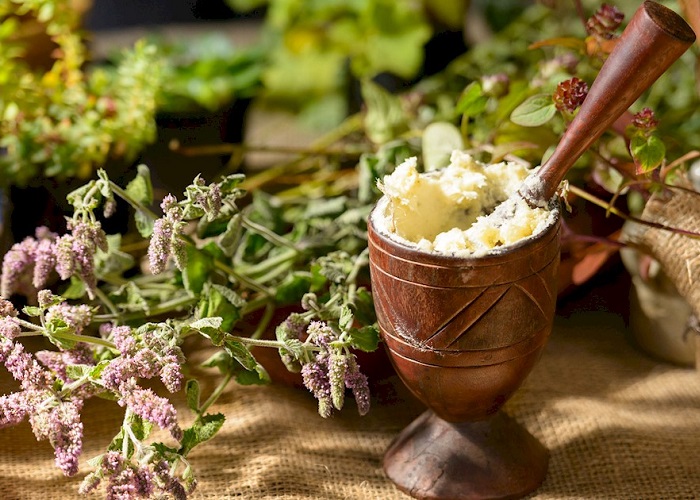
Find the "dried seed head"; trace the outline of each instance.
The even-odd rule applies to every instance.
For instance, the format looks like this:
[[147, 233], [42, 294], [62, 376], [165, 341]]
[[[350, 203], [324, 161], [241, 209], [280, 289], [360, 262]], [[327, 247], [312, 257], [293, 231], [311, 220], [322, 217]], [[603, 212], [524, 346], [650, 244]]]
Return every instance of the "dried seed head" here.
[[624, 18], [624, 14], [614, 6], [607, 4], [603, 4], [594, 15], [589, 18], [586, 24], [587, 33], [602, 39], [611, 39], [616, 37], [615, 32], [622, 22]]
[[653, 131], [658, 125], [658, 121], [655, 116], [654, 112], [651, 108], [645, 107], [640, 111], [633, 115], [632, 125], [638, 129], [649, 132]]
[[554, 104], [559, 111], [573, 113], [584, 101], [588, 93], [588, 84], [576, 77], [570, 79], [559, 83], [553, 96]]

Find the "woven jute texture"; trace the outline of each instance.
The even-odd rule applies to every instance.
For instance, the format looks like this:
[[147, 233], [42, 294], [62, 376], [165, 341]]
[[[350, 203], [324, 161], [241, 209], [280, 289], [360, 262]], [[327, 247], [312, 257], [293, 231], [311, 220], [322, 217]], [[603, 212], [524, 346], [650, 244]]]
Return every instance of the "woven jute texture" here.
[[[631, 240], [639, 244], [658, 261], [665, 272], [691, 307], [696, 317], [700, 317], [700, 239], [687, 236], [680, 233], [647, 226], [637, 225], [630, 235]], [[700, 234], [700, 193], [688, 191], [673, 190], [653, 195], [645, 206], [642, 218], [669, 227], [680, 228]]]
[[[610, 312], [586, 312], [560, 314], [542, 359], [504, 410], [534, 434], [551, 452], [548, 475], [532, 499], [669, 499], [700, 498], [700, 378], [694, 369], [677, 367], [649, 358], [630, 343], [622, 318]], [[374, 407], [366, 417], [358, 417], [352, 400], [342, 412], [325, 421], [317, 415], [314, 400], [303, 390], [286, 386], [246, 387], [232, 386], [214, 410], [225, 413], [227, 421], [219, 435], [189, 455], [200, 480], [195, 499], [408, 499], [385, 478], [381, 465], [383, 453], [395, 435], [424, 410], [406, 391], [392, 374], [375, 383]], [[65, 478], [54, 468], [50, 445], [36, 442], [27, 423], [0, 431], [0, 490], [3, 500], [77, 498], [78, 478]], [[85, 411], [86, 445], [81, 476], [89, 469], [84, 462], [102, 450], [117, 430], [123, 411], [113, 403], [90, 400]]]

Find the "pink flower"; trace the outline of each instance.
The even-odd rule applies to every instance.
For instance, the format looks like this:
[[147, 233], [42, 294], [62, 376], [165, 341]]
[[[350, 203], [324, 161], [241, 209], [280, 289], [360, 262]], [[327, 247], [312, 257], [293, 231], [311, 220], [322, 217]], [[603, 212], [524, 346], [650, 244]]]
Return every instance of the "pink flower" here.
[[34, 358], [31, 354], [24, 351], [24, 346], [19, 343], [14, 343], [10, 339], [0, 339], [0, 362], [2, 362], [13, 377], [20, 382], [23, 389], [27, 389], [35, 387], [50, 387], [51, 383], [51, 378], [48, 374]]
[[54, 242], [50, 239], [44, 239], [38, 242], [35, 252], [35, 262], [33, 272], [33, 285], [38, 289], [43, 288], [48, 281], [52, 271], [55, 269], [56, 263], [56, 258], [54, 252]]
[[133, 413], [163, 429], [169, 430], [174, 439], [179, 440], [182, 438], [182, 431], [179, 426], [177, 420], [177, 412], [173, 405], [165, 398], [158, 396], [153, 390], [140, 387], [134, 383], [127, 382], [119, 388], [122, 393], [121, 398], [118, 402], [122, 406], [128, 407]]
[[17, 318], [10, 316], [0, 317], [0, 336], [11, 340], [18, 336], [21, 332], [21, 327]]
[[173, 235], [173, 222], [166, 218], [162, 218], [155, 221], [152, 235], [149, 244], [148, 252], [150, 271], [154, 274], [161, 274], [165, 269], [170, 256], [170, 246]]
[[71, 476], [76, 474], [78, 470], [78, 460], [82, 450], [83, 425], [80, 419], [80, 411], [82, 407], [82, 402], [72, 401], [60, 403], [51, 413], [49, 419], [50, 426], [48, 438], [55, 450], [55, 463], [58, 468], [63, 471], [66, 476]]
[[2, 275], [0, 278], [0, 295], [5, 298], [11, 297], [14, 293], [25, 291], [29, 281], [28, 274], [33, 268], [37, 243], [33, 238], [25, 238], [22, 242], [14, 244], [4, 256], [2, 266]]

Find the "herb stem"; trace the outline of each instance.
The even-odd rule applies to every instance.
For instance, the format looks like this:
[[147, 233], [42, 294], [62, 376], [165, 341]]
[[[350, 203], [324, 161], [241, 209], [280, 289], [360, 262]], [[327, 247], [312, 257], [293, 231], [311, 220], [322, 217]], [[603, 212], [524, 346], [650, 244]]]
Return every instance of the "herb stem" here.
[[275, 303], [271, 301], [267, 305], [264, 312], [263, 316], [259, 322], [255, 330], [251, 335], [250, 338], [255, 339], [260, 339], [264, 335], [273, 316], [276, 308]]
[[112, 314], [116, 316], [119, 312], [113, 302], [109, 298], [99, 287], [95, 287], [94, 292], [97, 297], [110, 312]]
[[42, 332], [44, 331], [43, 327], [22, 319], [21, 318], [17, 318], [17, 320], [21, 326], [37, 332]]
[[283, 343], [277, 340], [269, 340], [250, 337], [230, 336], [235, 340], [244, 344], [251, 346], [261, 347], [276, 348], [278, 349], [284, 347]]
[[152, 210], [136, 200], [132, 197], [123, 189], [111, 180], [109, 182], [110, 189], [114, 192], [130, 205], [136, 210], [143, 213], [147, 215], [154, 220], [158, 219], [158, 217]]
[[656, 228], [673, 232], [694, 238], [700, 238], [700, 233], [697, 233], [680, 228], [669, 226], [630, 215], [626, 214], [607, 202], [571, 184], [568, 189], [585, 200], [605, 209], [610, 213], [619, 217], [625, 220]]
[[281, 253], [265, 260], [257, 264], [252, 265], [248, 268], [241, 271], [247, 276], [252, 277], [254, 276], [257, 282], [262, 284], [267, 282], [281, 274], [287, 272], [290, 268], [299, 253], [292, 250], [292, 252]]
[[229, 277], [239, 281], [251, 290], [254, 290], [270, 297], [274, 295], [271, 289], [269, 289], [259, 284], [255, 281], [236, 271], [231, 267], [219, 260], [214, 260], [214, 267], [228, 275]]
[[[99, 337], [68, 333], [54, 333], [52, 336], [57, 339], [94, 344], [103, 346], [113, 350], [117, 347], [111, 342]], [[36, 330], [29, 332], [23, 332], [17, 335], [17, 337], [25, 337], [48, 336], [43, 332], [43, 328], [38, 331]]]
[[298, 252], [298, 250], [294, 243], [270, 230], [270, 229], [260, 224], [254, 222], [243, 215], [242, 220], [242, 225], [248, 229], [259, 234], [267, 239], [271, 243], [290, 248]]
[[164, 302], [155, 307], [149, 308], [147, 312], [136, 311], [136, 312], [120, 314], [107, 314], [97, 315], [92, 318], [97, 322], [107, 322], [117, 320], [127, 321], [147, 317], [156, 316], [178, 309], [192, 305], [197, 302], [197, 298], [187, 295]]
[[116, 351], [116, 346], [111, 342], [107, 340], [100, 337], [95, 337], [77, 334], [67, 333], [56, 333], [52, 336], [58, 339], [71, 341], [80, 342], [90, 343], [103, 346]]
[[229, 372], [225, 374], [225, 375], [221, 381], [203, 404], [199, 407], [199, 415], [204, 415], [210, 406], [215, 403], [224, 391], [226, 387], [232, 378], [233, 374]]

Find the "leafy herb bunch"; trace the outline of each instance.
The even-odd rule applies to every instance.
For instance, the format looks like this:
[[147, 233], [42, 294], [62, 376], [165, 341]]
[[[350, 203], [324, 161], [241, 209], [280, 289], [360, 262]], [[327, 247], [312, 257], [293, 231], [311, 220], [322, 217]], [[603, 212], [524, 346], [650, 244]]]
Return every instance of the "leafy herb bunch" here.
[[[156, 129], [155, 124], [156, 98], [162, 79], [162, 66], [154, 46], [142, 42], [124, 53], [118, 67], [111, 71], [99, 69], [89, 72], [85, 69], [88, 53], [84, 34], [80, 28], [80, 13], [70, 0], [8, 0], [0, 3], [0, 177], [3, 184], [25, 185], [37, 178], [51, 177], [88, 179], [98, 166], [103, 166], [110, 159], [119, 157], [131, 162], [144, 146], [155, 139]], [[27, 39], [25, 26], [34, 24], [51, 43], [46, 49], [52, 59], [48, 69], [25, 58], [33, 39]]]
[[[121, 428], [104, 453], [89, 462], [96, 469], [85, 477], [80, 489], [84, 494], [104, 483], [109, 499], [167, 494], [181, 499], [194, 489], [197, 480], [187, 457], [191, 450], [217, 433], [226, 417], [210, 410], [232, 379], [241, 384], [261, 384], [270, 381], [266, 370], [249, 350], [259, 346], [277, 349], [289, 370], [300, 371], [305, 385], [318, 400], [319, 413], [325, 417], [343, 406], [347, 390], [353, 394], [360, 414], [368, 412], [370, 401], [367, 377], [359, 369], [354, 350], [371, 351], [377, 348], [378, 335], [368, 281], [364, 222], [369, 205], [342, 195], [314, 202], [245, 190], [245, 176], [235, 173], [209, 185], [198, 176], [179, 200], [170, 194], [161, 201], [159, 215], [150, 210], [153, 201], [148, 169], [140, 165], [137, 176], [123, 189], [100, 170], [97, 178], [68, 195], [75, 212], [68, 219], [68, 233], [59, 235], [42, 226], [35, 235], [15, 244], [3, 258], [0, 291], [0, 360], [18, 384], [16, 391], [0, 396], [0, 428], [28, 420], [38, 440], [49, 440], [55, 451], [55, 465], [69, 476], [77, 473], [83, 438], [81, 411], [85, 400], [94, 397], [106, 398], [125, 410]], [[105, 235], [101, 222], [113, 213], [119, 197], [134, 209], [136, 227], [144, 239], [143, 257], [125, 251], [121, 234]], [[205, 395], [188, 359], [188, 347], [204, 342], [216, 351], [201, 367], [219, 373], [217, 386]], [[195, 420], [185, 427], [170, 396], [183, 390]], [[274, 338], [264, 338], [276, 309], [287, 304], [296, 307], [275, 330]], [[242, 320], [257, 311], [263, 312], [254, 332], [242, 330]], [[170, 435], [159, 442], [148, 436], [155, 427]]]

